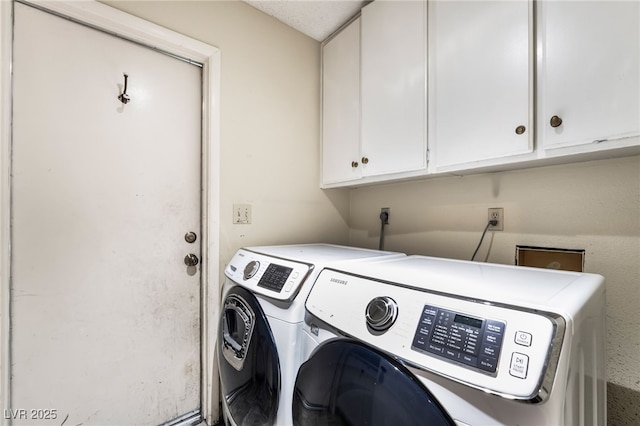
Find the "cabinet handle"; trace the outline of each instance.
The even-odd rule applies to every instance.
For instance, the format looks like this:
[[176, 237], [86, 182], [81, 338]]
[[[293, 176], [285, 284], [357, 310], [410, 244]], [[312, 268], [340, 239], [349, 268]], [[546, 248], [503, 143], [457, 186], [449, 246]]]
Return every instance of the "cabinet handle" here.
[[358, 162], [354, 161], [352, 161], [351, 166], [353, 168], [357, 168], [358, 166]]
[[368, 164], [369, 160], [367, 157], [362, 157], [361, 161], [363, 165], [364, 164]]
[[515, 132], [517, 135], [521, 135], [526, 132], [526, 127], [522, 125], [516, 127]]
[[551, 127], [556, 128], [560, 126], [563, 122], [561, 118], [555, 115], [551, 117], [550, 122]]

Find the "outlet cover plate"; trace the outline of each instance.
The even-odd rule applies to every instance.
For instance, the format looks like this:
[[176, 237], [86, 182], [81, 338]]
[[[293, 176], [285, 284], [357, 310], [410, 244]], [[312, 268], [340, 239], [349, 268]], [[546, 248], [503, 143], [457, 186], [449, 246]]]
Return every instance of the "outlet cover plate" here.
[[233, 204], [233, 217], [232, 219], [234, 224], [251, 224], [252, 220], [252, 208], [251, 204]]
[[495, 226], [489, 226], [489, 230], [494, 231], [504, 231], [504, 208], [488, 208], [488, 221], [495, 220], [499, 223]]

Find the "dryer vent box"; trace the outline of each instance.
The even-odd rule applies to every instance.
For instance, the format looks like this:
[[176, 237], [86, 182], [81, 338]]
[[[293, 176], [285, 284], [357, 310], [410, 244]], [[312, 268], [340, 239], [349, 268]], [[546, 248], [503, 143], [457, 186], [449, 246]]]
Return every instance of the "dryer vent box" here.
[[519, 266], [523, 266], [570, 271], [583, 272], [584, 270], [585, 250], [581, 249], [572, 249], [550, 248], [527, 246], [516, 246], [516, 252], [515, 263]]

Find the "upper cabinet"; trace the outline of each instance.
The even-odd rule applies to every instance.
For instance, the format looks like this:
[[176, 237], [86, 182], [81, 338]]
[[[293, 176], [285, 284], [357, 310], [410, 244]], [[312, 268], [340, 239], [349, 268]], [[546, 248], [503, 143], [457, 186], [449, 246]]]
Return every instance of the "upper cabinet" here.
[[376, 1], [363, 8], [361, 14], [361, 69], [362, 159], [365, 173], [370, 176], [415, 171], [426, 170], [426, 3], [419, 1]]
[[572, 152], [607, 149], [639, 143], [631, 139], [640, 135], [640, 72], [639, 63], [640, 41], [640, 1], [583, 1], [579, 2], [545, 1], [539, 3], [538, 73], [540, 138], [547, 153], [563, 148], [580, 146]]
[[[408, 177], [497, 170], [640, 153], [640, 1], [564, 1], [544, 0], [488, 1], [484, 0], [448, 1], [378, 1], [370, 3], [362, 9], [360, 18], [324, 45], [323, 106], [323, 186], [328, 187], [385, 181]], [[348, 53], [335, 54], [338, 43], [349, 44]]]
[[429, 55], [429, 134], [431, 160], [430, 171], [438, 171], [465, 168], [474, 163], [490, 160], [495, 164], [511, 161], [512, 156], [531, 153], [533, 149], [533, 7], [530, 1], [437, 1], [429, 3], [429, 23], [428, 27]]
[[323, 64], [322, 95], [323, 99], [322, 186], [327, 187], [384, 180], [389, 176], [396, 177], [424, 173], [426, 169], [426, 8], [425, 2], [405, 1], [395, 2], [381, 1], [372, 3], [363, 8], [360, 18], [355, 20], [323, 45]]
[[355, 180], [361, 178], [360, 154], [360, 19], [356, 19], [323, 46], [322, 99], [322, 172], [324, 185]]

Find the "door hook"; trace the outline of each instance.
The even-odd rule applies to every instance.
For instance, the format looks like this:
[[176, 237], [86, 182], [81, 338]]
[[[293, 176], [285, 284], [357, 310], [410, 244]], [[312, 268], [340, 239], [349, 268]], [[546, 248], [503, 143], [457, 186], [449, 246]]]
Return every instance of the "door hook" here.
[[122, 94], [118, 96], [118, 99], [124, 104], [126, 104], [131, 100], [128, 94], [126, 93], [127, 91], [128, 76], [125, 72], [124, 77], [124, 89]]

